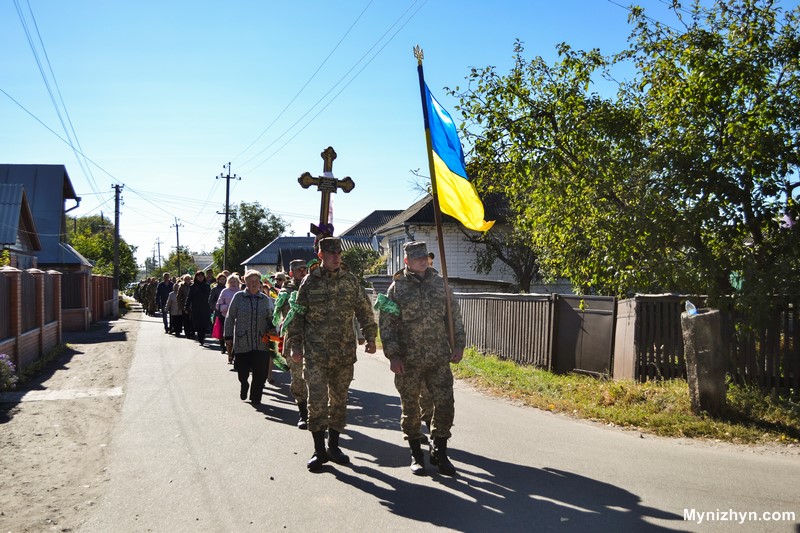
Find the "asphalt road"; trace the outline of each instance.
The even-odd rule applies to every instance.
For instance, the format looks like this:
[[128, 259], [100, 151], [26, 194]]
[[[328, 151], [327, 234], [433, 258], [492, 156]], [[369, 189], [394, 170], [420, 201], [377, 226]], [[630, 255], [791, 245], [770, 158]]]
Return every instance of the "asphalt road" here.
[[[456, 391], [456, 424], [449, 447], [459, 475], [415, 477], [409, 471], [410, 455], [399, 428], [400, 408], [387, 360], [360, 351], [349, 398], [348, 427], [341, 441], [352, 462], [350, 466], [327, 465], [323, 473], [308, 473], [305, 464], [313, 449], [310, 432], [296, 429], [296, 410], [289, 394], [288, 374], [276, 372], [277, 384], [267, 387], [261, 410], [239, 399], [237, 378], [218, 349], [200, 348], [195, 342], [164, 335], [160, 319], [144, 316], [126, 386], [123, 407], [110, 444], [110, 481], [81, 530], [86, 532], [349, 531], [672, 531], [800, 531], [800, 458], [799, 454], [687, 440], [663, 439], [523, 407], [488, 397], [460, 383]], [[795, 512], [794, 520], [763, 521], [764, 512]], [[690, 511], [713, 513], [698, 524], [701, 514], [685, 520]], [[757, 514], [735, 517], [728, 512]]]

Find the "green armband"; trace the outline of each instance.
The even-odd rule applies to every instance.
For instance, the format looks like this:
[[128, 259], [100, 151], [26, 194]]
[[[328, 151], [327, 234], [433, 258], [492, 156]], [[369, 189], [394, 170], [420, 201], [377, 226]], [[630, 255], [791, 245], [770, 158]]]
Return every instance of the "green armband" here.
[[387, 296], [383, 294], [379, 294], [375, 303], [373, 307], [377, 310], [383, 312], [399, 317], [400, 315], [400, 311], [399, 307], [396, 302], [390, 300]]
[[285, 335], [285, 332], [296, 314], [305, 314], [307, 310], [306, 307], [296, 303], [297, 296], [298, 292], [293, 292], [289, 298], [290, 311], [287, 313], [286, 317], [283, 322], [281, 329], [281, 335]]
[[290, 296], [290, 294], [286, 292], [281, 292], [278, 296], [275, 303], [275, 312], [273, 316], [272, 324], [277, 327], [280, 323], [281, 319], [281, 314], [280, 310], [288, 300]]

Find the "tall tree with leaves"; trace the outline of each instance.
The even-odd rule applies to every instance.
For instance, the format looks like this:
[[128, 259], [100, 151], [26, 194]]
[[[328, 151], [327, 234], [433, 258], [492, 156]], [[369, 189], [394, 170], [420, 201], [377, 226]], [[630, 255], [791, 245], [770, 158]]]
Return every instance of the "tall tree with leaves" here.
[[[466, 122], [465, 134], [470, 138], [479, 187], [508, 194], [520, 214], [519, 226], [529, 233], [539, 252], [543, 270], [569, 277], [582, 291], [620, 295], [663, 291], [704, 292], [713, 298], [739, 290], [739, 300], [752, 309], [759, 296], [783, 290], [798, 295], [798, 230], [781, 229], [779, 221], [789, 211], [788, 226], [796, 219], [798, 131], [800, 33], [797, 8], [784, 13], [769, 0], [734, 0], [687, 12], [675, 2], [672, 9], [684, 24], [679, 30], [652, 21], [640, 8], [632, 8], [630, 49], [612, 57], [559, 45], [559, 60], [552, 66], [540, 58], [525, 61], [521, 42], [516, 45], [517, 60], [509, 75], [499, 75], [493, 67], [472, 70], [468, 90], [456, 90]], [[617, 96], [604, 98], [590, 91], [591, 83], [620, 61], [637, 67], [633, 82], [621, 85]]]
[[[284, 233], [287, 227], [287, 223], [281, 216], [273, 214], [267, 208], [263, 207], [257, 202], [252, 203], [242, 202], [237, 206], [231, 207], [229, 218], [227, 265], [229, 270], [235, 270], [240, 268], [242, 262], [254, 254], [270, 242]], [[224, 249], [224, 227], [219, 232], [219, 241], [222, 247], [214, 250], [213, 256], [217, 265], [223, 265]]]
[[638, 132], [642, 116], [627, 102], [604, 98], [589, 91], [591, 78], [602, 74], [611, 62], [598, 51], [575, 51], [566, 45], [559, 45], [560, 60], [551, 66], [539, 57], [527, 62], [522, 43], [515, 43], [516, 62], [509, 73], [501, 76], [494, 67], [471, 70], [468, 89], [452, 91], [461, 99], [459, 109], [465, 119], [463, 133], [471, 142], [471, 166], [478, 190], [501, 194], [508, 199], [513, 235], [536, 251], [536, 261], [545, 278], [566, 277], [583, 293], [625, 294], [632, 287], [661, 289], [669, 264], [649, 259], [662, 248], [657, 221], [667, 226], [672, 217], [662, 215], [668, 207], [659, 202], [645, 168], [647, 149]]
[[[111, 221], [98, 215], [85, 217], [70, 218], [70, 224], [67, 225], [73, 229], [67, 235], [67, 242], [94, 265], [93, 274], [112, 276], [114, 272], [114, 227]], [[120, 237], [119, 250], [119, 278], [120, 287], [123, 287], [136, 279], [138, 269], [136, 263], [134, 255], [136, 247], [128, 244], [124, 239]]]
[[774, 0], [718, 1], [708, 9], [696, 4], [687, 12], [675, 1], [671, 7], [683, 26], [675, 28], [653, 22], [641, 8], [631, 8], [631, 19], [635, 25], [630, 49], [623, 57], [633, 59], [637, 68], [637, 79], [625, 87], [625, 95], [642, 110], [652, 172], [658, 175], [659, 194], [677, 204], [681, 222], [676, 226], [675, 247], [688, 271], [698, 284], [687, 288], [707, 291], [712, 298], [739, 290], [742, 309], [758, 307], [758, 301], [775, 293], [799, 294], [800, 244], [797, 233], [781, 226], [781, 218], [788, 214], [792, 221], [797, 217], [795, 202], [800, 184], [798, 173], [800, 150], [800, 6], [784, 12]]

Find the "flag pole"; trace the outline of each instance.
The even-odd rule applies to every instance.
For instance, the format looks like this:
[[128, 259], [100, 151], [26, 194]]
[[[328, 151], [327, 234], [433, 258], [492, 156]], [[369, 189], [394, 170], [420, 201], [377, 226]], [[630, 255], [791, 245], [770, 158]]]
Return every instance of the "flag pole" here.
[[435, 169], [432, 151], [432, 142], [429, 119], [422, 62], [424, 57], [422, 49], [417, 45], [413, 50], [418, 63], [418, 73], [426, 139], [426, 146], [429, 165], [429, 172], [431, 180], [431, 189], [433, 200], [434, 215], [443, 280], [444, 280], [446, 311], [446, 325], [451, 350], [455, 349], [455, 342], [450, 293], [447, 270], [442, 225], [442, 217], [439, 204]]

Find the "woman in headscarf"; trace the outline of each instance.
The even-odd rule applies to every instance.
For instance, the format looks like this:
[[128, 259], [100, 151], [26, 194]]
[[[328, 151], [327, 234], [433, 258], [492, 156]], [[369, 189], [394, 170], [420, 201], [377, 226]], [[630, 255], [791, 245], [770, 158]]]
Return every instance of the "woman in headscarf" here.
[[206, 282], [205, 273], [199, 270], [194, 277], [194, 281], [191, 287], [187, 298], [186, 309], [190, 316], [198, 342], [202, 346], [209, 331], [210, 327], [210, 321], [211, 309], [209, 305], [210, 285]]
[[[224, 336], [228, 351], [235, 354], [234, 368], [237, 372], [240, 383], [240, 399], [245, 400], [249, 392], [251, 403], [255, 406], [260, 405], [270, 359], [267, 333], [277, 334], [272, 323], [274, 308], [272, 300], [261, 291], [260, 273], [255, 270], [249, 270], [244, 274], [246, 289], [235, 294], [229, 306], [224, 329]], [[248, 384], [249, 375], [252, 370], [253, 376], [252, 386]]]

